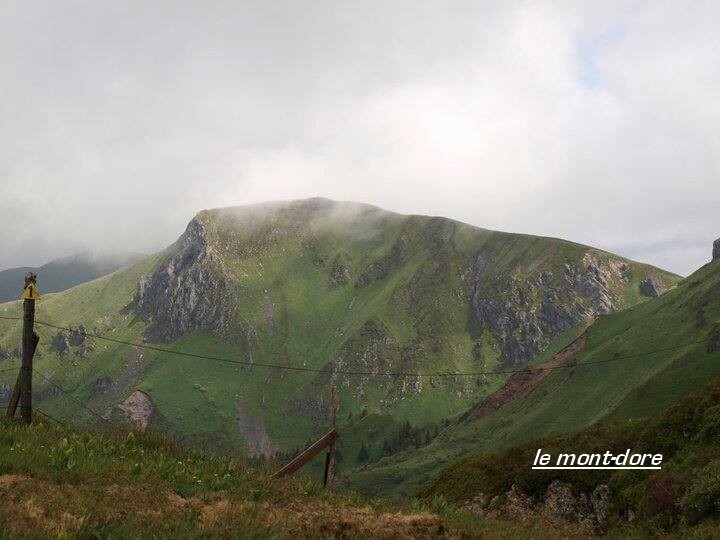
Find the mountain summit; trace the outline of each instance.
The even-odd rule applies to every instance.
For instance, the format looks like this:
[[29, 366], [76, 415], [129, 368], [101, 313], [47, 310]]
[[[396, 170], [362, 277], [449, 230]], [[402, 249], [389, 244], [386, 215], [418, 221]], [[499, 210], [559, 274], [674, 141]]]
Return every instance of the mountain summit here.
[[[250, 453], [266, 453], [298, 446], [325, 428], [325, 397], [330, 385], [339, 388], [342, 414], [375, 413], [391, 424], [410, 420], [417, 424], [435, 423], [462, 412], [500, 387], [506, 376], [486, 373], [526, 364], [558, 338], [580, 330], [595, 318], [637, 304], [672, 287], [678, 276], [597, 249], [557, 239], [490, 231], [440, 217], [397, 214], [364, 204], [312, 199], [201, 211], [175, 244], [133, 266], [49, 299], [40, 306], [44, 320], [136, 341], [171, 343], [171, 349], [246, 362], [243, 366], [131, 349], [123, 345], [87, 342], [43, 359], [45, 372], [84, 389], [96, 407], [127, 412], [134, 407], [148, 412], [142, 422], [155, 421], [184, 436], [244, 445]], [[264, 367], [260, 364], [280, 365], [311, 371], [292, 371]], [[51, 334], [40, 342], [47, 345], [58, 337]], [[475, 373], [471, 376], [447, 376], [456, 372]]]

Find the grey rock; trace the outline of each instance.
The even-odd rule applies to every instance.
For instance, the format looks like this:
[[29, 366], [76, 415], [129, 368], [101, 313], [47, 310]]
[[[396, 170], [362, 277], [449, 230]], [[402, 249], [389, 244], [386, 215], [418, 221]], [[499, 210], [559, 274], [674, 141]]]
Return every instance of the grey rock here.
[[546, 511], [554, 522], [560, 524], [575, 523], [579, 521], [579, 500], [573, 494], [569, 484], [554, 479], [547, 489], [545, 501], [545, 507]]
[[237, 310], [239, 285], [232, 274], [225, 268], [222, 258], [208, 241], [208, 222], [199, 214], [189, 224], [185, 232], [172, 248], [170, 254], [152, 275], [142, 277], [131, 306], [138, 314], [152, 322], [148, 333], [150, 338], [171, 341], [188, 331], [197, 329], [211, 331], [222, 337], [236, 337], [240, 335], [250, 340], [256, 337], [254, 330]]
[[719, 239], [715, 240], [713, 244], [712, 259], [713, 261], [718, 260], [720, 260], [720, 237]]
[[[349, 283], [352, 277], [352, 272], [350, 268], [339, 259], [335, 259], [332, 264], [329, 274], [329, 282], [330, 288], [334, 288], [343, 286]], [[358, 283], [359, 287], [367, 285], [369, 282], [369, 276], [364, 275], [362, 284]]]
[[519, 490], [518, 490], [514, 484], [507, 493], [504, 508], [504, 512], [509, 518], [520, 521], [527, 521], [533, 513], [534, 507], [534, 503], [533, 499]]
[[87, 333], [84, 326], [80, 326], [75, 328], [71, 327], [70, 331], [62, 331], [57, 333], [52, 339], [51, 346], [58, 351], [59, 357], [65, 357], [71, 352], [71, 348], [75, 347], [79, 348], [77, 352], [78, 356], [85, 356], [94, 349], [94, 344], [87, 342]]
[[661, 280], [656, 276], [650, 276], [640, 282], [639, 288], [641, 293], [646, 296], [657, 297], [666, 292], [667, 288], [662, 280]]
[[592, 506], [595, 518], [599, 527], [602, 528], [606, 527], [608, 517], [610, 512], [611, 501], [610, 494], [610, 490], [608, 486], [603, 484], [596, 487], [590, 495], [590, 502]]
[[560, 272], [553, 273], [547, 270], [532, 273], [525, 279], [518, 277], [526, 274], [521, 269], [508, 275], [499, 276], [491, 274], [496, 254], [486, 250], [478, 253], [469, 277], [471, 303], [480, 331], [488, 330], [498, 337], [502, 348], [502, 355], [506, 362], [518, 365], [526, 362], [547, 347], [553, 339], [563, 332], [584, 322], [589, 322], [599, 315], [612, 312], [622, 307], [623, 300], [614, 292], [629, 283], [629, 266], [624, 261], [610, 257], [601, 258], [589, 251], [579, 263], [566, 263]]
[[553, 522], [560, 525], [575, 523], [579, 524], [591, 531], [599, 532], [603, 530], [607, 522], [611, 504], [610, 497], [610, 491], [607, 485], [598, 485], [589, 496], [585, 493], [573, 494], [570, 484], [554, 479], [548, 487], [542, 509], [543, 513]]

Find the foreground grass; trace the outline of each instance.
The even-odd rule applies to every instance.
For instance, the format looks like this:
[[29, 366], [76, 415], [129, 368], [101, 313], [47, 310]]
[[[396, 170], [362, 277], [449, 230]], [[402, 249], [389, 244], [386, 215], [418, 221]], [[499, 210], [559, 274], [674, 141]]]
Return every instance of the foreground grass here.
[[571, 531], [550, 530], [542, 523], [515, 524], [481, 519], [445, 508], [437, 508], [416, 502], [409, 507], [390, 506], [378, 500], [367, 500], [353, 494], [338, 495], [328, 492], [316, 483], [301, 479], [273, 480], [265, 471], [247, 464], [186, 449], [163, 437], [148, 435], [106, 435], [83, 433], [41, 422], [28, 427], [4, 419], [0, 424], [0, 538], [34, 537], [152, 538], [237, 537], [269, 538], [326, 537], [362, 538], [475, 537], [516, 537], [521, 534], [543, 537], [571, 536]]

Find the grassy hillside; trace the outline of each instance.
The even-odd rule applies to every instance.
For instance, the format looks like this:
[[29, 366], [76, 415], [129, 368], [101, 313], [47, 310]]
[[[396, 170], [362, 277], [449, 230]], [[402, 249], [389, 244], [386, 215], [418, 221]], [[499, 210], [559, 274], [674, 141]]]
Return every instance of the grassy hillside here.
[[[431, 499], [441, 496], [454, 504], [467, 507], [483, 515], [503, 515], [511, 498], [523, 500], [529, 512], [543, 512], [565, 521], [577, 520], [580, 503], [583, 493], [592, 500], [592, 493], [605, 492], [600, 520], [604, 529], [627, 529], [630, 515], [636, 527], [653, 536], [665, 531], [680, 532], [685, 536], [716, 537], [720, 529], [720, 389], [720, 378], [711, 383], [657, 417], [644, 420], [605, 421], [574, 434], [558, 435], [533, 441], [508, 450], [465, 460], [446, 469], [422, 489], [422, 496]], [[530, 469], [539, 447], [554, 457], [561, 453], [621, 453], [627, 449], [634, 453], [663, 454], [662, 470], [565, 470], [543, 471]], [[550, 500], [553, 492], [562, 493], [566, 500], [562, 513]], [[698, 526], [695, 532], [686, 528]], [[497, 496], [495, 503], [488, 502]]]
[[[662, 290], [678, 281], [675, 275], [567, 241], [487, 231], [439, 217], [398, 215], [369, 206], [316, 199], [200, 212], [175, 245], [126, 269], [57, 294], [46, 295], [37, 308], [38, 320], [78, 330], [70, 334], [39, 325], [41, 340], [36, 363], [36, 400], [52, 415], [92, 424], [98, 420], [56, 387], [60, 386], [83, 404], [104, 414], [139, 389], [152, 401], [151, 424], [191, 442], [231, 448], [244, 447], [251, 453], [290, 451], [325, 430], [328, 387], [339, 388], [341, 419], [366, 413], [344, 454], [345, 469], [358, 463], [359, 446], [366, 442], [373, 460], [382, 452], [382, 438], [392, 439], [408, 420], [423, 440], [503, 384], [506, 376], [448, 377], [387, 376], [383, 372], [438, 373], [483, 371], [523, 364], [592, 316], [633, 305], [649, 298], [643, 288], [649, 281]], [[371, 372], [367, 375], [331, 375], [228, 364], [140, 349], [96, 339], [87, 332], [225, 359], [317, 369]], [[0, 397], [8, 397], [18, 363], [19, 324], [0, 320]], [[0, 305], [0, 316], [18, 316], [22, 307], [17, 302]]]
[[[587, 344], [569, 363], [578, 367], [551, 371], [538, 387], [492, 413], [478, 419], [471, 412], [444, 431], [426, 447], [406, 451], [383, 459], [349, 475], [348, 486], [368, 492], [410, 496], [443, 468], [459, 459], [512, 447], [536, 438], [580, 429], [604, 419], [622, 420], [654, 417], [720, 374], [720, 260], [705, 266], [663, 296], [611, 315], [601, 317], [587, 330]], [[552, 348], [559, 349], [574, 337], [569, 335]]]
[[273, 480], [264, 470], [237, 459], [230, 459], [184, 449], [168, 439], [154, 435], [81, 433], [40, 420], [29, 428], [2, 418], [0, 422], [0, 538], [424, 538], [468, 538], [472, 537], [515, 538], [526, 533], [538, 538], [569, 538], [576, 534], [576, 527], [552, 528], [539, 519], [520, 525], [504, 519], [483, 519], [451, 510], [448, 506], [416, 501], [411, 505], [392, 506], [377, 499], [369, 500], [353, 494], [339, 495], [325, 490], [319, 484], [303, 479]]
[[56, 260], [39, 267], [28, 267], [12, 268], [0, 271], [0, 302], [15, 300], [20, 296], [24, 282], [24, 277], [28, 271], [42, 275], [43, 291], [48, 292], [59, 292], [110, 273], [134, 263], [141, 259], [143, 255], [132, 253], [126, 253], [107, 255], [96, 255], [89, 253], [81, 253]]

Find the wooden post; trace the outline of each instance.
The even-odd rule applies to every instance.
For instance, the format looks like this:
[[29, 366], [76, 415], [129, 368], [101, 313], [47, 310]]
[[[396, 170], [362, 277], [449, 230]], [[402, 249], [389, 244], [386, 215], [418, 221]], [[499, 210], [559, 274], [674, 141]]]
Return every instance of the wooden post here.
[[36, 288], [36, 277], [32, 272], [28, 272], [25, 278], [25, 286], [22, 297], [24, 299], [23, 304], [23, 329], [22, 352], [22, 365], [20, 375], [20, 410], [23, 423], [28, 424], [32, 423], [32, 361], [35, 347], [33, 347], [34, 333], [35, 300], [38, 296]]
[[338, 435], [337, 431], [332, 429], [323, 436], [290, 462], [274, 474], [272, 478], [279, 478], [285, 476], [291, 475], [299, 469], [328, 446], [334, 442]]
[[[326, 459], [324, 482], [325, 487], [328, 488], [332, 486], [335, 474], [336, 463], [335, 446], [333, 441], [328, 448]], [[330, 423], [330, 430], [335, 432], [336, 426], [336, 417], [338, 410], [338, 402], [335, 388], [331, 388], [330, 415], [329, 419]]]
[[[8, 405], [6, 413], [7, 417], [11, 418], [15, 416], [16, 410], [19, 402], [21, 391], [21, 375], [19, 374], [17, 378], [15, 386]], [[35, 352], [37, 345], [39, 341], [39, 336], [35, 333], [33, 333], [32, 349], [31, 354], [33, 357]]]

